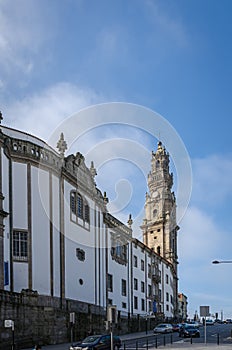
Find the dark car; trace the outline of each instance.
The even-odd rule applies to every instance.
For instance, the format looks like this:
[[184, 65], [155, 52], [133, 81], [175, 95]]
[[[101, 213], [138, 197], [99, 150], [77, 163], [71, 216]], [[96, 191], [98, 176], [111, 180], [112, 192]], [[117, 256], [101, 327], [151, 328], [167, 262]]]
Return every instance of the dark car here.
[[200, 333], [199, 329], [194, 326], [190, 325], [184, 325], [186, 326], [182, 326], [179, 331], [179, 336], [182, 337], [200, 337]]
[[179, 332], [181, 325], [179, 324], [172, 324], [173, 330], [173, 332]]
[[[111, 348], [111, 336], [112, 335], [109, 334], [105, 335], [93, 335], [89, 336], [86, 338], [81, 342], [74, 344], [70, 346], [69, 350], [84, 350], [82, 349], [89, 350], [110, 350]], [[119, 349], [121, 346], [121, 339], [117, 336], [113, 336], [113, 343], [114, 349]]]

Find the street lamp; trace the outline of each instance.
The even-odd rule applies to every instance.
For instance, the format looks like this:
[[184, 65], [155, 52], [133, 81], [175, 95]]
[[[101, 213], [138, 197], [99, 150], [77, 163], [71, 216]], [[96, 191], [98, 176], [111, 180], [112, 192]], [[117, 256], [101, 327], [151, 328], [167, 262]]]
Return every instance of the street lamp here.
[[227, 263], [232, 263], [232, 261], [231, 260], [223, 261], [221, 261], [215, 260], [211, 262], [214, 264]]

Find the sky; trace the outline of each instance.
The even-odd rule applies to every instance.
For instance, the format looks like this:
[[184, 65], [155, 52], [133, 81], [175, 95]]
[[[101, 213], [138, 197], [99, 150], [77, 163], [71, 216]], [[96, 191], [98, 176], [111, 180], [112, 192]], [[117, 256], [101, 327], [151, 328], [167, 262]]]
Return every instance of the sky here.
[[[50, 143], [58, 125], [65, 126], [69, 117], [75, 115], [77, 136], [69, 142], [69, 151], [82, 152], [88, 164], [91, 156], [97, 165], [96, 181], [99, 188], [107, 193], [110, 200], [109, 207], [111, 212], [126, 223], [129, 212], [136, 219], [142, 219], [146, 188], [146, 176], [149, 170], [151, 150], [156, 150], [158, 139], [162, 140], [171, 157], [179, 158], [172, 146], [172, 135], [168, 138], [166, 133], [157, 122], [156, 116], [162, 116], [167, 128], [172, 127], [172, 132], [179, 137], [179, 142], [187, 152], [192, 171], [187, 177], [188, 189], [183, 184], [183, 167], [179, 167], [175, 160], [171, 161], [175, 184], [174, 190], [192, 191], [184, 212], [178, 222], [180, 227], [178, 240], [179, 274], [179, 291], [187, 295], [190, 318], [202, 306], [210, 306], [210, 313], [223, 312], [224, 318], [232, 317], [231, 277], [232, 265], [228, 264], [213, 265], [212, 260], [232, 260], [232, 215], [232, 143], [231, 139], [232, 29], [231, 15], [232, 5], [231, 0], [114, 0], [48, 0], [0, 0], [0, 108], [3, 114], [3, 124], [29, 132]], [[140, 112], [138, 120], [131, 118], [131, 124], [125, 126], [123, 113], [116, 124], [112, 113], [107, 121], [97, 124], [91, 129], [85, 123], [85, 110], [103, 103], [112, 107], [112, 102], [132, 106]], [[138, 126], [143, 117], [145, 126], [152, 119], [155, 131]], [[141, 238], [138, 222], [133, 227], [136, 237]], [[149, 111], [154, 111], [152, 118]]]

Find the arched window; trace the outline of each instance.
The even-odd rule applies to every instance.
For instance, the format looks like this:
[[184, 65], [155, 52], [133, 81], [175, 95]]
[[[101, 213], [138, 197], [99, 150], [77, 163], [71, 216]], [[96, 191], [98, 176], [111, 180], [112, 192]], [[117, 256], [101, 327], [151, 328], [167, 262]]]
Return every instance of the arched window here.
[[88, 203], [86, 199], [79, 193], [74, 190], [70, 192], [70, 206], [71, 220], [76, 223], [86, 228], [87, 229], [89, 229], [90, 225], [90, 208]]
[[89, 223], [90, 219], [90, 211], [89, 206], [86, 202], [84, 208], [84, 217], [85, 221]]
[[83, 201], [82, 197], [78, 192], [77, 197], [77, 215], [79, 218], [83, 218]]
[[161, 249], [159, 245], [157, 248], [157, 252], [159, 256], [161, 253]]
[[70, 199], [70, 207], [72, 212], [76, 215], [76, 192], [71, 192]]
[[154, 209], [153, 212], [153, 217], [155, 218], [157, 215], [157, 209]]

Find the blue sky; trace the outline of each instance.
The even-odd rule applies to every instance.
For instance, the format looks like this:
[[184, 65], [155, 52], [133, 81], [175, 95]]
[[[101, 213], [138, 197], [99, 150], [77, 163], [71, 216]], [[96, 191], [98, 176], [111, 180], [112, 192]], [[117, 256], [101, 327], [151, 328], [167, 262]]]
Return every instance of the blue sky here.
[[[96, 104], [115, 101], [141, 105], [162, 115], [176, 129], [188, 152], [192, 166], [192, 195], [186, 214], [179, 224], [179, 280], [180, 290], [188, 296], [190, 315], [199, 310], [199, 305], [210, 305], [211, 312], [224, 312], [225, 317], [232, 317], [231, 278], [232, 265], [211, 265], [213, 259], [232, 260], [231, 210], [232, 182], [231, 178], [232, 166], [231, 118], [232, 110], [231, 97], [232, 65], [232, 27], [231, 18], [232, 4], [230, 0], [215, 1], [211, 0], [120, 0], [116, 1], [106, 0], [93, 1], [87, 0], [20, 0], [16, 2], [11, 0], [0, 0], [0, 107], [4, 116], [4, 124], [22, 129], [48, 140], [58, 124], [83, 108]], [[115, 162], [114, 167], [101, 167], [96, 180], [102, 190], [106, 187], [110, 198], [115, 204], [115, 187], [117, 171], [123, 168], [127, 172], [120, 184], [134, 204], [119, 214], [127, 216], [129, 209], [135, 217], [144, 202], [144, 194], [146, 190], [146, 180], [137, 165], [139, 191], [133, 190], [135, 178], [133, 168], [127, 171], [129, 154], [125, 165]], [[142, 135], [139, 129], [132, 131], [121, 126], [117, 128], [101, 127], [81, 139], [77, 146], [81, 152], [88, 153], [90, 148], [114, 137], [133, 139], [150, 151], [156, 148], [156, 139], [150, 135]], [[114, 179], [110, 182], [105, 180], [114, 168]]]

